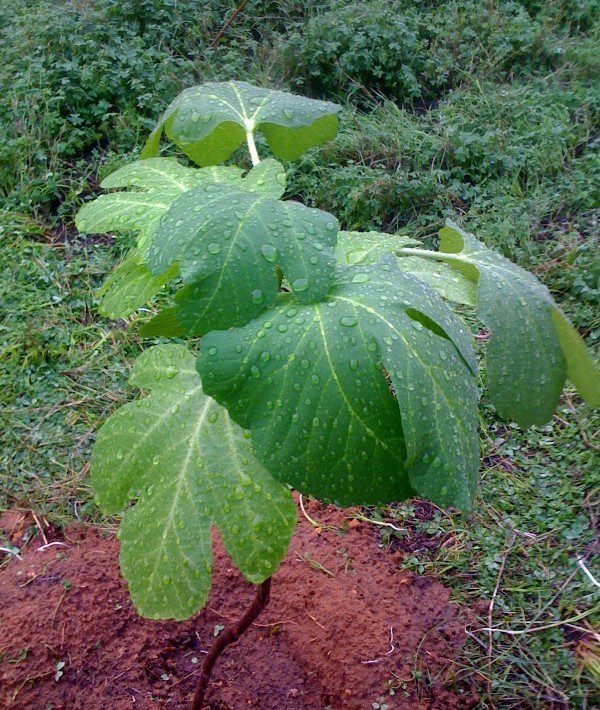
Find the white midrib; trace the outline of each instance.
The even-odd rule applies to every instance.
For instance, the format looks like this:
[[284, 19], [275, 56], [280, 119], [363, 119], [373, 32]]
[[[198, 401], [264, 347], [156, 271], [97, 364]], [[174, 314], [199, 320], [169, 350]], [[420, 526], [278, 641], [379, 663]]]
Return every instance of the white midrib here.
[[[189, 447], [187, 454], [181, 466], [176, 479], [176, 483], [172, 502], [161, 539], [161, 543], [155, 553], [155, 563], [151, 573], [148, 579], [148, 587], [150, 588], [158, 569], [159, 561], [165, 548], [167, 539], [169, 532], [174, 526], [174, 513], [177, 507], [182, 490], [187, 484], [187, 479], [188, 471], [192, 454], [197, 441], [199, 432], [204, 422], [208, 408], [215, 402], [209, 397], [207, 397], [207, 402], [198, 418], [198, 422], [190, 438], [192, 442]], [[189, 393], [191, 395], [201, 389], [200, 386]]]

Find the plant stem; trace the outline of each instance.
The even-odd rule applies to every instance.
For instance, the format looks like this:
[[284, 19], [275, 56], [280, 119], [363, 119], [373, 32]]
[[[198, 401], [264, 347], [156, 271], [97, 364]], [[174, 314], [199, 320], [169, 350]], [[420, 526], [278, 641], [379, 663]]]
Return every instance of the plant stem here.
[[228, 628], [218, 636], [205, 660], [190, 710], [202, 710], [204, 700], [211, 674], [216, 662], [227, 646], [236, 642], [255, 620], [267, 605], [270, 598], [271, 576], [258, 586], [254, 600], [241, 619]]
[[246, 138], [249, 151], [251, 159], [253, 166], [259, 165], [260, 161], [255, 142], [253, 132], [253, 128], [247, 128], [246, 133]]

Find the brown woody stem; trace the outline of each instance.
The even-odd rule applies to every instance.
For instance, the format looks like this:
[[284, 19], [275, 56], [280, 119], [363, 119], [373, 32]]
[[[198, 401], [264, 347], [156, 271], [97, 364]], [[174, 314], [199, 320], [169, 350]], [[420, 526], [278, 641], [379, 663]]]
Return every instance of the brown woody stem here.
[[267, 605], [270, 597], [271, 577], [269, 577], [263, 583], [259, 585], [254, 599], [251, 605], [242, 617], [218, 636], [205, 660], [190, 710], [202, 710], [206, 693], [212, 672], [218, 658], [228, 646], [236, 642], [255, 620]]

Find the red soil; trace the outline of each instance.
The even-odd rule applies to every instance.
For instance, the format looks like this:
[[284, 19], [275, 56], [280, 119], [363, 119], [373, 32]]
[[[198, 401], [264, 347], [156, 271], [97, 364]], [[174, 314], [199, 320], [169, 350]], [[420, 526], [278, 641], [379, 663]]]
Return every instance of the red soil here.
[[[465, 612], [449, 601], [449, 591], [433, 579], [398, 571], [397, 557], [379, 548], [377, 528], [354, 521], [350, 527], [340, 511], [312, 504], [308, 512], [324, 525], [316, 531], [302, 515], [287, 556], [273, 579], [271, 603], [239, 643], [228, 648], [217, 664], [208, 697], [211, 708], [242, 708], [318, 710], [325, 708], [372, 708], [372, 703], [385, 702], [389, 708], [470, 708], [475, 702], [470, 692], [448, 689], [453, 682], [453, 663], [465, 638]], [[216, 538], [213, 587], [207, 608], [187, 622], [156, 622], [137, 617], [118, 569], [118, 541], [91, 528], [68, 530], [63, 540], [69, 547], [54, 546], [38, 552], [39, 542], [33, 541], [23, 552], [23, 562], [13, 558], [0, 572], [0, 706], [14, 708], [67, 708], [104, 709], [185, 707], [190, 700], [206, 649], [214, 637], [215, 627], [240, 616], [255, 592], [235, 569]], [[56, 678], [58, 662], [63, 662], [62, 675]]]

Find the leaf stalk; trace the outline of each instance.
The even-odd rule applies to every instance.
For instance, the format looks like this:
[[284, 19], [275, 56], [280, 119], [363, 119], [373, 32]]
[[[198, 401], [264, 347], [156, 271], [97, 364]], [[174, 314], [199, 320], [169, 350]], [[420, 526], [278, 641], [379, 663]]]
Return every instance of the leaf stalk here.
[[246, 137], [248, 148], [253, 166], [260, 164], [260, 159], [254, 138], [253, 125], [246, 126]]

